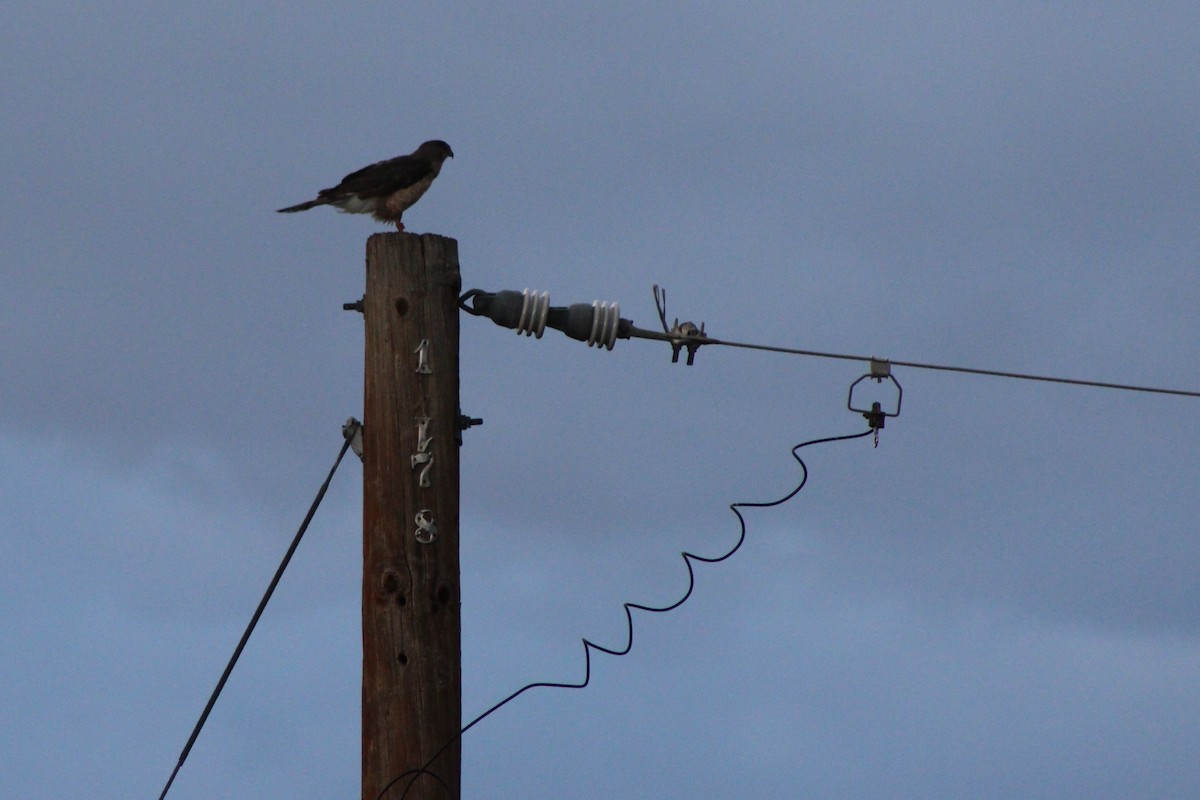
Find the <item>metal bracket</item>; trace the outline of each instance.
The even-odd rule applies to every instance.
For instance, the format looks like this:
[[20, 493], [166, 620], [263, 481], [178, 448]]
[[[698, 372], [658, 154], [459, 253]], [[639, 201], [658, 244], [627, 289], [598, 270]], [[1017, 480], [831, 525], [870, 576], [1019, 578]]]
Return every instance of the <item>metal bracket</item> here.
[[[847, 403], [847, 409], [861, 414], [868, 422], [869, 427], [875, 431], [875, 444], [878, 445], [878, 432], [885, 427], [886, 418], [899, 416], [901, 410], [903, 390], [900, 384], [891, 373], [891, 364], [888, 360], [872, 357], [869, 361], [869, 372], [861, 376], [851, 384], [848, 394]], [[896, 402], [894, 411], [884, 411], [881, 403], [877, 401], [873, 402], [870, 409], [855, 407], [854, 402], [854, 394], [855, 388], [858, 384], [867, 379], [871, 379], [878, 383], [882, 383], [885, 379], [891, 382], [896, 388]]]
[[471, 427], [484, 424], [483, 418], [475, 418], [463, 413], [460, 406], [458, 410], [455, 439], [457, 444], [461, 446], [463, 443], [463, 438], [462, 433]]
[[350, 449], [359, 457], [360, 461], [363, 459], [363, 450], [362, 423], [353, 417], [349, 417], [342, 427], [343, 438], [350, 440]]

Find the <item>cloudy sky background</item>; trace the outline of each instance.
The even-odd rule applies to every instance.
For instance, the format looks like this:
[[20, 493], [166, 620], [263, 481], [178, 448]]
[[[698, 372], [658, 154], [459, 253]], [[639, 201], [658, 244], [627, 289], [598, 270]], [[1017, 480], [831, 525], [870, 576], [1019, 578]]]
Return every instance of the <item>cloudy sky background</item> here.
[[[362, 319], [340, 308], [363, 293], [363, 241], [381, 225], [321, 209], [288, 218], [273, 214], [360, 166], [442, 137], [458, 154], [406, 223], [458, 239], [465, 288], [550, 290], [554, 305], [612, 299], [640, 326], [656, 324], [651, 284], [668, 287], [669, 311], [729, 340], [1194, 389], [1200, 297], [1200, 9], [1193, 3], [606, 4], [293, 4], [13, 3], [0, 28], [0, 239], [0, 787], [10, 797], [155, 798], [340, 443], [341, 421], [361, 414]], [[1196, 400], [898, 369], [905, 405], [880, 438], [808, 448], [809, 484], [787, 507], [748, 512], [749, 538], [733, 560], [698, 568], [695, 596], [672, 615], [637, 615], [631, 655], [597, 658], [587, 691], [533, 691], [470, 731], [464, 742], [464, 797], [1170, 798], [1200, 795], [1200, 559]], [[621, 602], [671, 603], [687, 586], [680, 550], [719, 555], [738, 537], [729, 502], [774, 500], [795, 486], [794, 443], [863, 430], [845, 395], [868, 365], [706, 347], [693, 367], [670, 363], [667, 346], [633, 341], [601, 353], [549, 331], [539, 342], [463, 317], [463, 410], [485, 419], [462, 448], [463, 695], [468, 718], [527, 682], [582, 677], [581, 636], [616, 647], [625, 641]], [[347, 460], [169, 797], [348, 798], [359, 793], [361, 467]]]

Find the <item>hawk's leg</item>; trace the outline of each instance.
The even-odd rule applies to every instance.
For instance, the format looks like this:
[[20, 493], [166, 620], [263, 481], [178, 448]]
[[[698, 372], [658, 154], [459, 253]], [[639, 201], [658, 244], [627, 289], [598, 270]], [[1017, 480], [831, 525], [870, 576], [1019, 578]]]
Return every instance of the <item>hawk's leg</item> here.
[[405, 232], [405, 227], [402, 221], [398, 220], [395, 223], [398, 232]]

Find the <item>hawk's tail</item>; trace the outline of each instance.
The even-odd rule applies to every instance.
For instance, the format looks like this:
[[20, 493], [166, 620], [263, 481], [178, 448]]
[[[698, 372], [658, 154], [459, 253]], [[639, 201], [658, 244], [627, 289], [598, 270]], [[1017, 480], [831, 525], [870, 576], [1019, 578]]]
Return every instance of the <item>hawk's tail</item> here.
[[277, 210], [278, 213], [292, 213], [307, 210], [319, 205], [326, 204], [328, 200], [318, 198], [313, 200], [312, 200], [289, 207], [283, 208]]

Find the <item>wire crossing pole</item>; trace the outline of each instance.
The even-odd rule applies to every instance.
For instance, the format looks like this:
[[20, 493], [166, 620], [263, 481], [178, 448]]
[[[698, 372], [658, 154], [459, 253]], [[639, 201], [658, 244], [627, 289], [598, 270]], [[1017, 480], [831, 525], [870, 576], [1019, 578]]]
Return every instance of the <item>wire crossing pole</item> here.
[[[457, 301], [461, 285], [456, 240], [429, 234], [379, 233], [368, 238], [363, 309], [365, 325], [364, 472], [363, 526], [364, 546], [363, 597], [362, 800], [375, 800], [383, 789], [404, 772], [418, 769], [449, 741], [453, 741], [414, 782], [408, 800], [460, 799], [460, 746], [456, 739], [461, 723], [458, 418], [459, 414], [459, 323]], [[395, 783], [384, 799], [399, 797], [409, 782], [408, 778]]]

